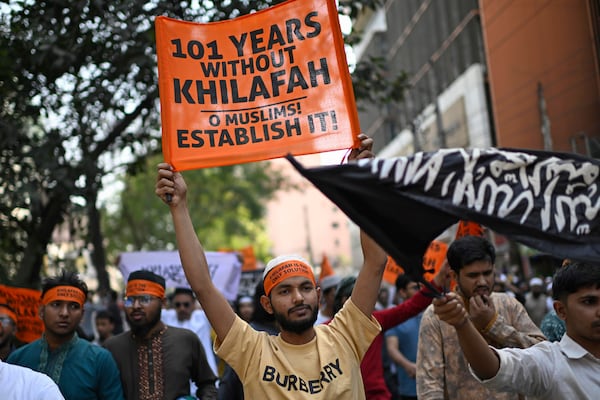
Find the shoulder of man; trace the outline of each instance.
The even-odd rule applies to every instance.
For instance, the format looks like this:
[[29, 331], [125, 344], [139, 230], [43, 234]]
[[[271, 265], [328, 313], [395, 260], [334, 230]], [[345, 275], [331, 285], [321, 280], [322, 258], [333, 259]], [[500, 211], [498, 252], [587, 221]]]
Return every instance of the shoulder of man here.
[[131, 334], [130, 331], [127, 331], [111, 337], [107, 339], [106, 340], [101, 347], [102, 347], [112, 352], [113, 349], [117, 346], [127, 343]]
[[35, 352], [39, 353], [38, 347], [40, 347], [41, 338], [34, 341], [23, 345], [19, 347], [12, 351], [6, 361], [7, 362], [13, 364], [18, 364], [18, 360], [22, 359], [24, 357], [30, 352]]
[[179, 340], [185, 340], [198, 341], [199, 343], [199, 339], [197, 335], [192, 330], [184, 328], [174, 327], [176, 326], [167, 325], [168, 329], [167, 330], [168, 334], [172, 336], [176, 336]]
[[522, 303], [521, 303], [514, 297], [506, 293], [497, 292], [493, 292], [490, 296], [495, 305], [500, 305], [513, 307], [517, 307], [521, 308], [522, 307]]

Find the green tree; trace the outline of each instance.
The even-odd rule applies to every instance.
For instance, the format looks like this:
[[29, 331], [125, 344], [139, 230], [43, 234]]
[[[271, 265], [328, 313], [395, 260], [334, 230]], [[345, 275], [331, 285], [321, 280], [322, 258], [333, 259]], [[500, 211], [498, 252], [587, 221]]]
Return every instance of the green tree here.
[[[263, 258], [268, 257], [269, 242], [264, 229], [265, 202], [272, 198], [276, 190], [289, 187], [281, 174], [266, 161], [224, 167], [185, 171], [186, 182], [192, 189], [188, 195], [188, 202], [191, 216], [207, 250], [218, 250], [223, 248], [238, 249], [248, 246], [253, 246], [258, 257]], [[136, 173], [127, 174], [123, 180], [125, 184], [123, 190], [116, 194], [115, 210], [104, 213], [103, 226], [109, 255], [114, 259], [122, 251], [156, 250], [172, 249], [174, 241], [174, 231], [167, 207], [151, 190], [156, 181], [156, 165], [163, 159], [160, 155], [147, 158]]]
[[[243, 15], [281, 2], [236, 0], [225, 2], [213, 1], [105, 0], [8, 0], [0, 3], [0, 279], [17, 286], [34, 287], [39, 285], [40, 273], [47, 247], [57, 227], [66, 223], [71, 237], [82, 241], [75, 246], [90, 248], [101, 290], [109, 287], [103, 233], [97, 199], [108, 171], [124, 172], [129, 166], [160, 150], [154, 29], [152, 21], [157, 14], [197, 22], [215, 21]], [[355, 17], [362, 8], [378, 4], [377, 0], [340, 2], [342, 12]], [[371, 95], [371, 85], [363, 85], [356, 96]], [[363, 74], [361, 79], [386, 78], [386, 74]]]

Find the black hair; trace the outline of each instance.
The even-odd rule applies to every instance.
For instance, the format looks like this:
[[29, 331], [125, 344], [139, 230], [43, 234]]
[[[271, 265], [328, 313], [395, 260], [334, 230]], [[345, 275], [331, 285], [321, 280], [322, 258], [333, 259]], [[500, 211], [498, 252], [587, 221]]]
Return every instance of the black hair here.
[[395, 286], [397, 290], [402, 290], [400, 289], [406, 290], [407, 286], [410, 282], [415, 282], [412, 278], [405, 274], [399, 274], [396, 279], [395, 284]]
[[453, 241], [448, 248], [447, 253], [447, 258], [450, 268], [457, 273], [465, 266], [478, 261], [489, 261], [492, 265], [494, 264], [496, 255], [494, 246], [484, 237], [471, 235], [467, 235]]
[[177, 287], [168, 297], [169, 301], [174, 301], [175, 296], [183, 294], [188, 296], [191, 297], [193, 303], [196, 299], [196, 297], [192, 289], [181, 287]]
[[41, 297], [43, 297], [47, 291], [55, 287], [60, 286], [71, 286], [75, 287], [79, 289], [84, 293], [85, 297], [84, 301], [87, 300], [88, 294], [88, 286], [84, 281], [80, 279], [77, 273], [63, 270], [60, 275], [46, 278], [42, 285], [42, 292]]
[[102, 319], [107, 319], [113, 324], [115, 324], [115, 318], [113, 314], [107, 310], [101, 310], [97, 312], [95, 316], [95, 320]]
[[265, 293], [263, 282], [262, 280], [256, 284], [255, 289], [254, 296], [253, 294], [254, 308], [253, 314], [251, 319], [253, 322], [264, 323], [272, 323], [276, 320], [273, 314], [269, 314], [263, 307], [260, 301], [261, 297], [266, 294]]
[[564, 263], [562, 267], [558, 269], [553, 278], [552, 287], [553, 299], [565, 302], [568, 295], [576, 292], [581, 288], [593, 286], [600, 289], [600, 266], [580, 261], [569, 260]]
[[181, 287], [177, 287], [174, 291], [173, 296], [180, 294], [185, 294], [190, 296], [195, 299], [195, 295], [192, 289]]
[[165, 278], [159, 275], [147, 270], [138, 270], [133, 272], [128, 276], [128, 281], [139, 279], [140, 280], [145, 280], [156, 283], [160, 284], [164, 289], [166, 286]]
[[334, 315], [342, 308], [346, 298], [347, 300], [351, 295], [353, 289], [357, 278], [354, 276], [349, 276], [342, 279], [338, 285], [334, 299], [333, 307], [334, 311]]

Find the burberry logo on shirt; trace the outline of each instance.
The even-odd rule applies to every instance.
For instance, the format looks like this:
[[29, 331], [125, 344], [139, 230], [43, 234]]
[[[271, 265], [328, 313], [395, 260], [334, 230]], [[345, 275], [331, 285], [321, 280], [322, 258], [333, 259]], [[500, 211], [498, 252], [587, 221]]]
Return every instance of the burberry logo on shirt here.
[[293, 374], [287, 375], [281, 374], [274, 366], [266, 366], [263, 375], [262, 380], [265, 382], [273, 382], [289, 391], [300, 391], [310, 393], [318, 393], [322, 391], [324, 386], [343, 374], [343, 372], [340, 367], [339, 359], [336, 359], [334, 363], [329, 363], [322, 368], [319, 379], [313, 379], [309, 380]]

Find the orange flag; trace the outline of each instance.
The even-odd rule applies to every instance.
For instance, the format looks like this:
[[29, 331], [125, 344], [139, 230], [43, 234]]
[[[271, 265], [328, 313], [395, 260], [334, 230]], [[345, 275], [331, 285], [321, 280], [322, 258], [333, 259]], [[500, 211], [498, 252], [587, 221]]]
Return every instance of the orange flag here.
[[484, 233], [483, 226], [475, 222], [463, 220], [460, 220], [458, 224], [455, 239], [465, 236], [471, 235], [476, 236], [483, 236]]
[[234, 164], [275, 158], [291, 153], [295, 155], [315, 153], [358, 146], [359, 122], [335, 0], [291, 0], [267, 9], [231, 20], [209, 23], [192, 23], [160, 16], [155, 19], [162, 129], [162, 145], [164, 158], [178, 170], [183, 170]]
[[400, 274], [404, 273], [404, 269], [397, 264], [392, 257], [388, 256], [386, 265], [382, 279], [387, 282], [394, 285], [397, 278]]
[[321, 264], [321, 270], [319, 278], [319, 281], [322, 281], [324, 277], [335, 275], [335, 270], [334, 272], [333, 268], [329, 262], [327, 257], [324, 253], [323, 256]]
[[[445, 260], [448, 245], [445, 242], [434, 240], [429, 245], [423, 258], [423, 268], [424, 272], [423, 276], [425, 280], [430, 281], [437, 273]], [[398, 275], [404, 273], [404, 269], [395, 262], [392, 258], [388, 256], [388, 260], [384, 271], [383, 280], [394, 285]]]
[[257, 269], [257, 261], [255, 256], [254, 251], [252, 246], [247, 246], [247, 247], [240, 249], [239, 252], [241, 254], [243, 261], [242, 267], [242, 271], [252, 271]]
[[423, 258], [423, 268], [425, 272], [423, 276], [428, 281], [434, 278], [438, 271], [439, 271], [445, 260], [448, 246], [444, 241], [433, 240], [427, 249], [425, 254]]

